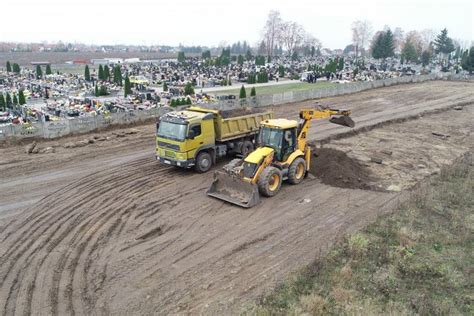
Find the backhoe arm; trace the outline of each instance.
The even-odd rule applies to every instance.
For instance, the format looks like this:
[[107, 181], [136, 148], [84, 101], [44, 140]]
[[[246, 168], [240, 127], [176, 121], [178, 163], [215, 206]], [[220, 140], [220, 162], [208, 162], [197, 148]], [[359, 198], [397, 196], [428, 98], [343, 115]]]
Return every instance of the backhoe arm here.
[[309, 130], [311, 120], [316, 119], [327, 118], [335, 115], [344, 116], [350, 116], [352, 110], [328, 109], [323, 110], [305, 109], [300, 110], [300, 118], [302, 122], [299, 129], [298, 138], [298, 147], [301, 151], [305, 152], [306, 146], [307, 134]]

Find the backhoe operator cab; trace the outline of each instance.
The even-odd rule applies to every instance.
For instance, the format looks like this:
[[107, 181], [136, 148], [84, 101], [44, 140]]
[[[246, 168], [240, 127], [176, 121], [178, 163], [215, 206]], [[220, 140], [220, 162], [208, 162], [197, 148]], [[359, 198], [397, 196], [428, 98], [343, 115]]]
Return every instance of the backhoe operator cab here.
[[307, 148], [306, 143], [302, 144], [302, 150], [299, 149], [298, 142], [298, 133], [301, 125], [298, 121], [285, 119], [272, 119], [262, 121], [258, 139], [258, 148], [243, 160], [243, 181], [245, 182], [258, 184], [261, 192], [266, 196], [272, 196], [277, 193], [283, 180], [288, 180], [292, 183], [296, 184], [302, 181], [309, 165], [309, 148]]
[[296, 148], [297, 136], [297, 126], [296, 122], [284, 119], [267, 121], [263, 122], [260, 131], [258, 141], [260, 147], [268, 147], [274, 149], [274, 159], [281, 162], [286, 161], [290, 154], [294, 152]]

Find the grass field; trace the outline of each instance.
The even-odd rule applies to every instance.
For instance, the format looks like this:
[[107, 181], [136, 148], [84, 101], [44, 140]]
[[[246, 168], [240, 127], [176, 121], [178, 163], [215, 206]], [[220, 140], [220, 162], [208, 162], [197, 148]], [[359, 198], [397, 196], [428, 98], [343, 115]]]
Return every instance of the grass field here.
[[[273, 85], [268, 86], [256, 87], [256, 91], [257, 95], [274, 94], [282, 93], [292, 91], [303, 91], [321, 88], [324, 88], [336, 85], [337, 84], [329, 82], [323, 81], [319, 82], [315, 84], [312, 84], [301, 82], [294, 81], [287, 84]], [[241, 87], [232, 89], [217, 91], [209, 93], [214, 93], [218, 95], [229, 94], [239, 94], [240, 88]], [[247, 95], [250, 95], [250, 87], [246, 87]]]
[[412, 314], [427, 315], [474, 315], [472, 268], [474, 264], [474, 241], [472, 233], [474, 229], [474, 197], [472, 193], [474, 188], [473, 158], [469, 155], [466, 159], [434, 179], [429, 187], [418, 194], [393, 214], [383, 217], [359, 233], [348, 237], [324, 258], [317, 261], [276, 289], [274, 293], [262, 299], [257, 306], [252, 307], [244, 313], [261, 315], [286, 314], [296, 315], [308, 313], [313, 315], [328, 314], [358, 314], [371, 315], [375, 314], [402, 315]]

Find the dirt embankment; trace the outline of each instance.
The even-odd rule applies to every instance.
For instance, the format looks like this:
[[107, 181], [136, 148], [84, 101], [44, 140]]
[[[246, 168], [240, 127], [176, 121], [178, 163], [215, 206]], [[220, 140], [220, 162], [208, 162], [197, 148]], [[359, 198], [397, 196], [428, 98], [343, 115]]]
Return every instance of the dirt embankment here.
[[[137, 126], [139, 133], [119, 137], [110, 133], [108, 141], [89, 143], [82, 147], [66, 148], [64, 144], [84, 137], [50, 141], [40, 144], [56, 148], [52, 154], [25, 154], [23, 146], [0, 148], [0, 171], [4, 180], [0, 185], [1, 203], [16, 215], [0, 219], [0, 309], [2, 314], [67, 314], [118, 313], [129, 314], [186, 313], [226, 314], [239, 311], [240, 307], [270, 289], [296, 269], [312, 261], [317, 254], [323, 253], [341, 236], [361, 228], [381, 213], [390, 211], [398, 202], [399, 193], [344, 188], [340, 186], [357, 184], [359, 178], [384, 190], [393, 185], [405, 188], [472, 149], [472, 104], [459, 111], [454, 110], [425, 116], [416, 120], [380, 126], [374, 130], [331, 142], [314, 158], [315, 167], [326, 164], [321, 176], [328, 170], [334, 172], [340, 167], [325, 155], [332, 148], [347, 154], [333, 153], [343, 166], [340, 181], [327, 186], [322, 180], [309, 178], [297, 186], [285, 184], [275, 198], [265, 198], [254, 208], [245, 210], [208, 197], [204, 193], [212, 181], [212, 173], [203, 175], [158, 164], [153, 158], [154, 125]], [[432, 82], [380, 89], [352, 95], [322, 100], [323, 105], [352, 109], [357, 126], [368, 126], [392, 119], [465, 103], [474, 104], [474, 91], [468, 83]], [[312, 142], [346, 132], [346, 128], [322, 120], [314, 123], [308, 136]], [[312, 104], [306, 103], [274, 107], [277, 117], [298, 117], [298, 109]]]

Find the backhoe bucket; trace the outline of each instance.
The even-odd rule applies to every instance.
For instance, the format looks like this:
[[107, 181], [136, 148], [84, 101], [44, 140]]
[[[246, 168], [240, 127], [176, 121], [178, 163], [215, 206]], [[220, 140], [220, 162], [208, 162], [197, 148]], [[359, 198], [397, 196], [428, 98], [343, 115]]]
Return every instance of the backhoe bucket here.
[[214, 180], [210, 188], [207, 192], [208, 195], [216, 198], [245, 208], [249, 208], [254, 206], [260, 202], [260, 198], [257, 185], [245, 182], [240, 178], [222, 171], [215, 171], [214, 176]]
[[348, 116], [342, 115], [344, 116], [335, 117], [331, 117], [329, 121], [332, 123], [336, 124], [353, 128], [355, 126], [355, 122]]

